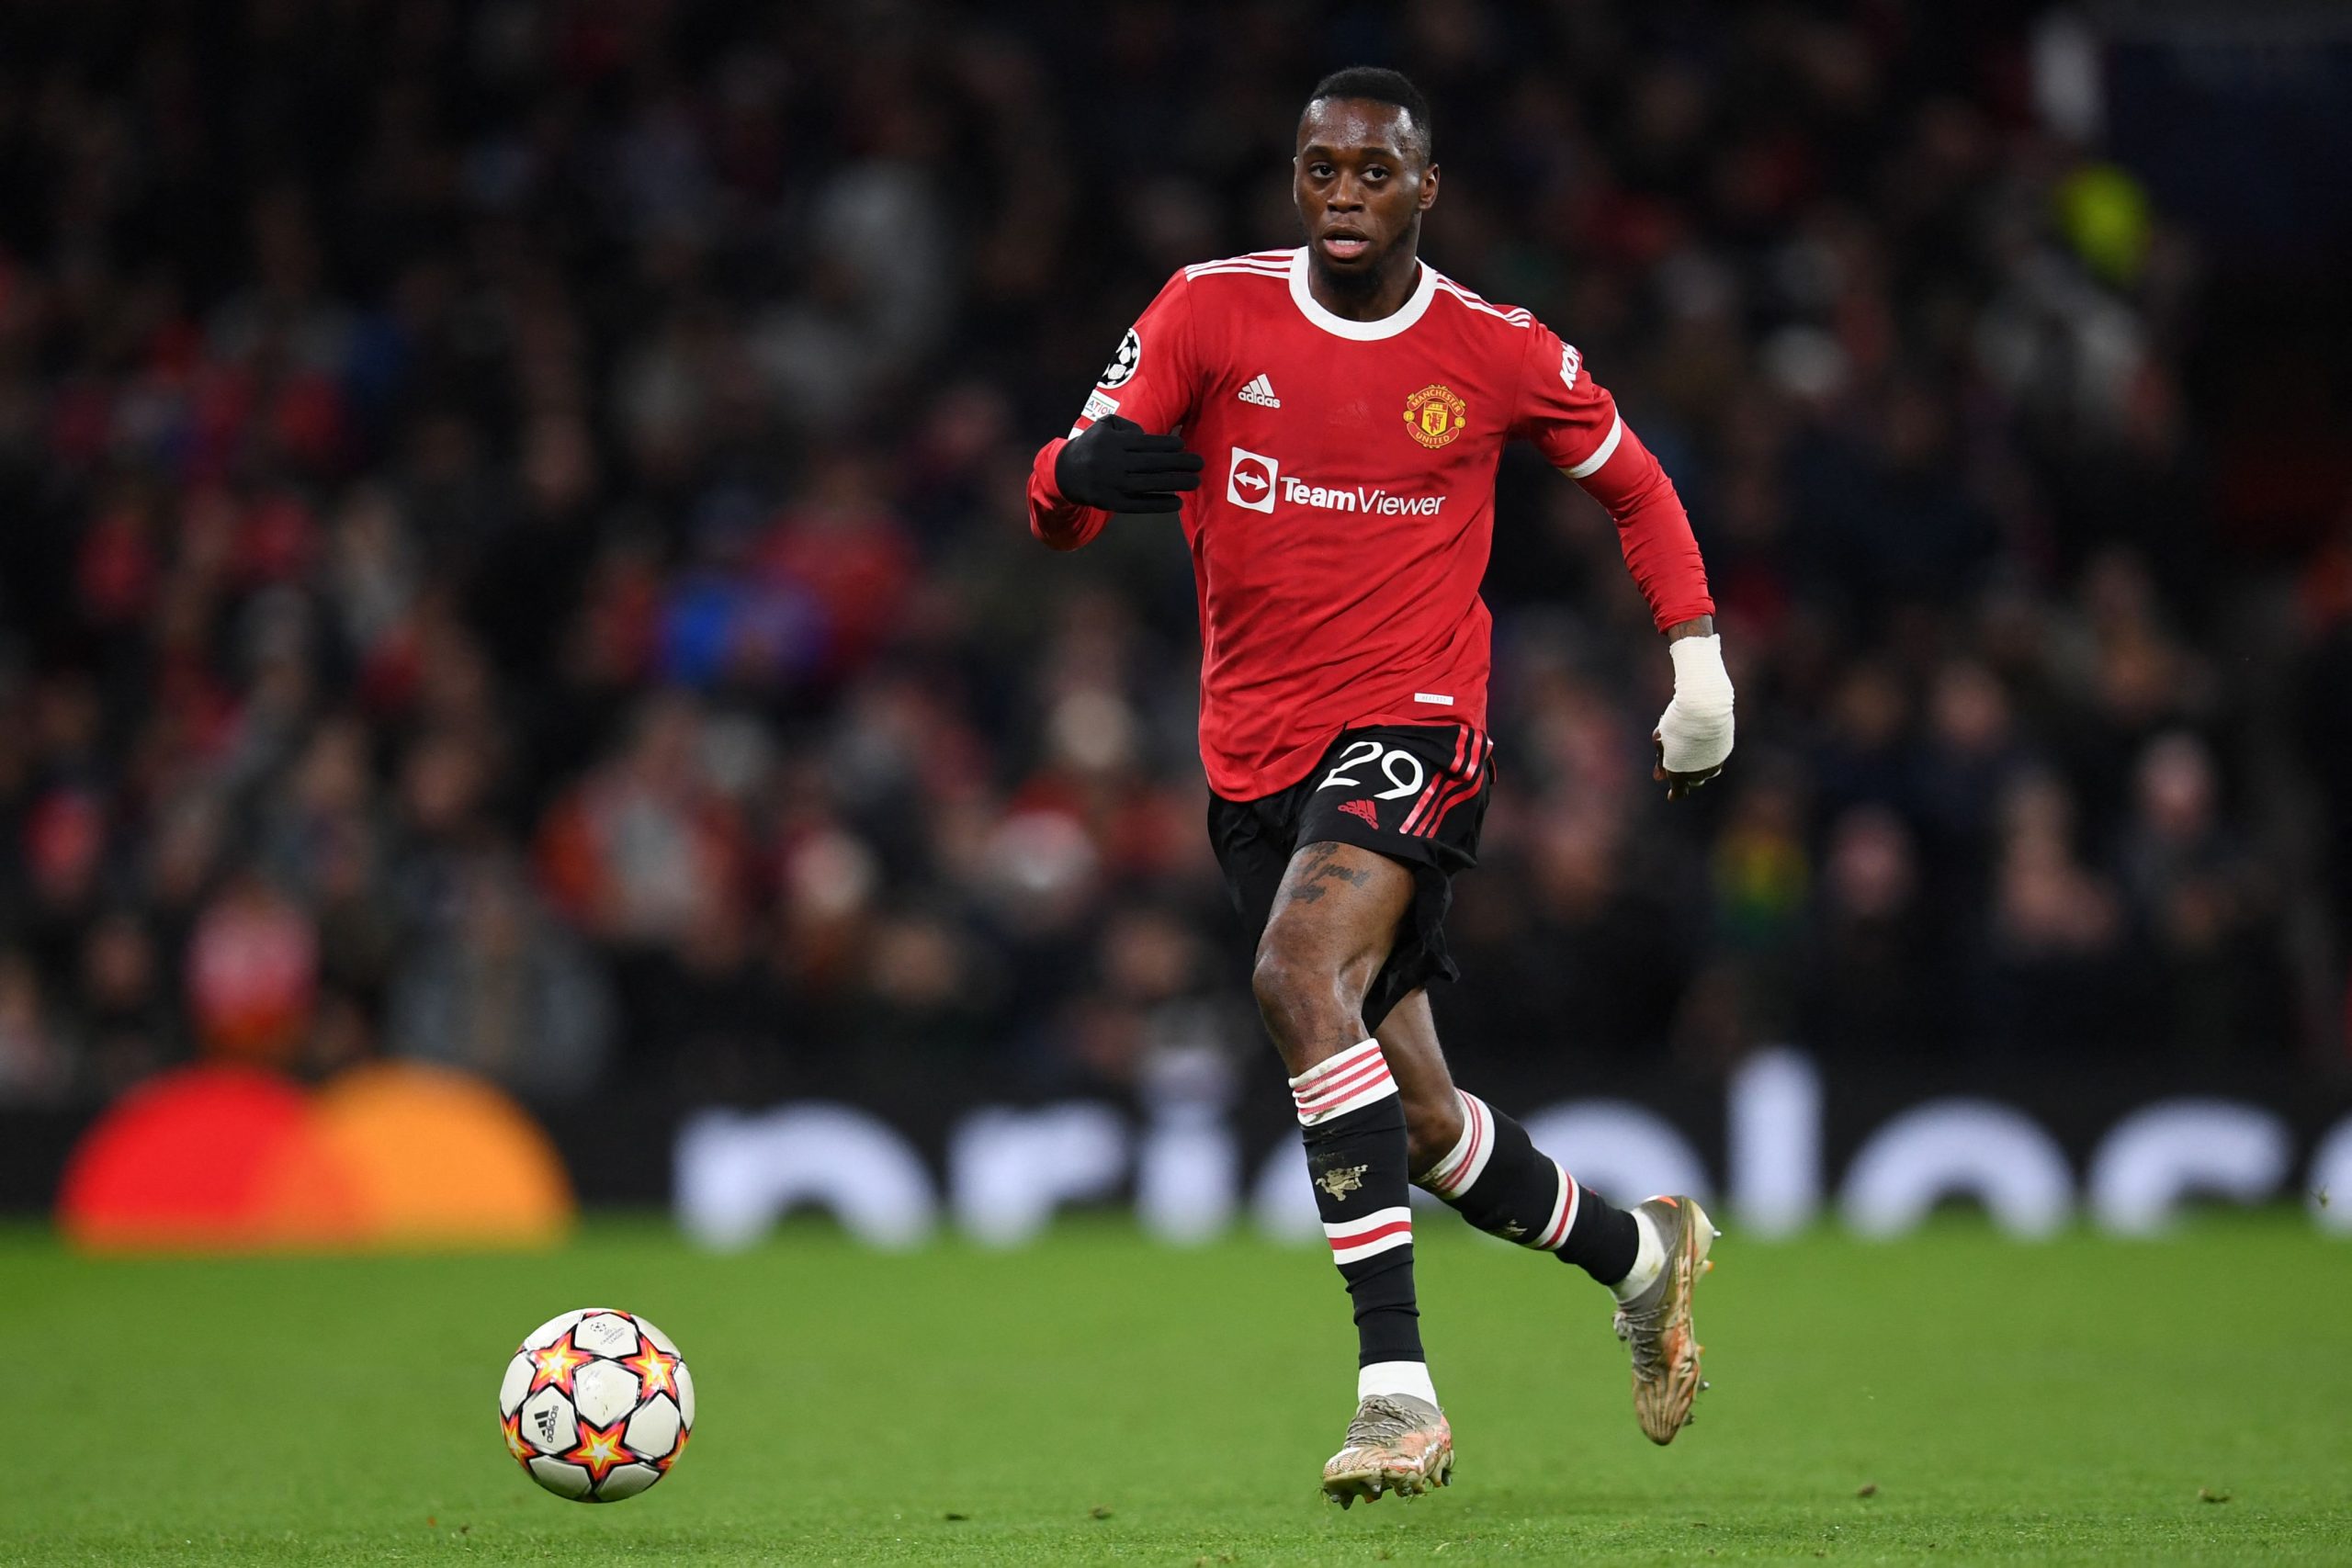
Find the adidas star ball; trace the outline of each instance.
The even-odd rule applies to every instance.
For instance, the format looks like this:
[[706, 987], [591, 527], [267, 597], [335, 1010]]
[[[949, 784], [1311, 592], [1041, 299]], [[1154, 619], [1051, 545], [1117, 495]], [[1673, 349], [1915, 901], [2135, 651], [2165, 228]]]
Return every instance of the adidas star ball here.
[[696, 1406], [692, 1377], [674, 1343], [650, 1322], [628, 1313], [601, 1307], [567, 1312], [538, 1327], [522, 1341], [505, 1370], [499, 1394], [500, 1421], [508, 1450], [539, 1485], [562, 1497], [586, 1503], [614, 1502], [635, 1496], [660, 1481], [686, 1449]]

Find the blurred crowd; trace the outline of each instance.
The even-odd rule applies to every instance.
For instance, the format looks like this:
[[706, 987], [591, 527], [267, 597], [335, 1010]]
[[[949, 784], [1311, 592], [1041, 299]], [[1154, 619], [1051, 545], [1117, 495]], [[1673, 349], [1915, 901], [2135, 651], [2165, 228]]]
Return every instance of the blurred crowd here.
[[1797, 1042], [1842, 1065], [2020, 1072], [2104, 1062], [2340, 1075], [2352, 897], [2352, 527], [2254, 550], [2223, 527], [2193, 355], [2215, 263], [2099, 145], [2086, 94], [2099, 41], [2025, 5], [1205, 6], [716, 6], [680, 0], [254, 0], [225, 6], [13, 6], [0, 21], [0, 1101], [89, 1101], [198, 1055], [323, 1071], [376, 1054], [462, 1063], [541, 1097], [1081, 1089], [1260, 1058], [1242, 943], [1204, 840], [1188, 558], [1172, 526], [1138, 518], [1069, 558], [1028, 538], [1022, 480], [1034, 448], [1065, 428], [1125, 325], [1178, 265], [1291, 241], [1287, 157], [1304, 86], [1356, 60], [1402, 65], [1430, 91], [1445, 186], [1423, 242], [1434, 264], [1575, 341], [1679, 483], [1706, 550], [1740, 700], [1740, 749], [1723, 782], [1669, 809], [1646, 776], [1670, 671], [1599, 509], [1532, 459], [1505, 465], [1496, 555], [1498, 796], [1452, 927], [1465, 977], [1438, 1005], [1464, 1075], [1542, 1062], [1563, 1082], [1665, 1055], [1703, 1077], [1758, 1043]]

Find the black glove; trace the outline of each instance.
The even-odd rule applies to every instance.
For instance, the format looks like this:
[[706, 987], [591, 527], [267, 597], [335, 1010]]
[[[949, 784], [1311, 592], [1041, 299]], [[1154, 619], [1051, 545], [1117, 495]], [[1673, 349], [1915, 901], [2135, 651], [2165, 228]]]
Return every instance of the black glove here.
[[1066, 443], [1057, 458], [1054, 484], [1064, 499], [1084, 505], [1117, 513], [1169, 513], [1181, 510], [1180, 492], [1199, 489], [1203, 457], [1184, 450], [1179, 436], [1149, 434], [1134, 422], [1114, 414], [1103, 417]]

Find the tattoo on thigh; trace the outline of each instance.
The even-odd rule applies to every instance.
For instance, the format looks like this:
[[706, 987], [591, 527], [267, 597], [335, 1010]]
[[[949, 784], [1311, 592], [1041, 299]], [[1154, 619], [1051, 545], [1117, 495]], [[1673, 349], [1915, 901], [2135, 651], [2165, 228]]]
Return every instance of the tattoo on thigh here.
[[1331, 882], [1337, 881], [1360, 888], [1368, 884], [1373, 874], [1369, 869], [1353, 869], [1333, 863], [1340, 846], [1330, 842], [1317, 842], [1301, 851], [1283, 884], [1282, 896], [1284, 901], [1311, 904], [1320, 900]]

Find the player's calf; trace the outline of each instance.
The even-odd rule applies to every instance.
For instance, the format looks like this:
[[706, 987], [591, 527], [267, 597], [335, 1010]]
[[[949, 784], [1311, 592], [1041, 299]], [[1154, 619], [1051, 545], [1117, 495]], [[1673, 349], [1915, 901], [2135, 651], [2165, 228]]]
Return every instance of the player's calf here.
[[1409, 1169], [1425, 1175], [1416, 1176], [1414, 1184], [1426, 1186], [1425, 1176], [1460, 1145], [1465, 1125], [1461, 1097], [1448, 1081], [1435, 1091], [1416, 1092], [1416, 1087], [1400, 1075], [1399, 1087], [1407, 1125]]
[[[1642, 1229], [1634, 1213], [1615, 1208], [1598, 1193], [1579, 1184], [1560, 1165], [1536, 1149], [1522, 1125], [1474, 1095], [1456, 1091], [1459, 1130], [1444, 1154], [1415, 1179], [1417, 1183], [1450, 1205], [1478, 1229], [1536, 1250], [1551, 1252], [1615, 1289], [1638, 1274], [1645, 1258]], [[1636, 1290], [1656, 1274], [1653, 1262], [1647, 1275], [1634, 1280]]]
[[1462, 1129], [1443, 1156], [1417, 1175], [1416, 1183], [1447, 1202], [1480, 1229], [1575, 1264], [1609, 1287], [1618, 1304], [1614, 1327], [1632, 1351], [1634, 1400], [1644, 1432], [1658, 1444], [1668, 1443], [1690, 1421], [1692, 1398], [1704, 1386], [1690, 1304], [1697, 1279], [1713, 1266], [1705, 1257], [1716, 1233], [1704, 1213], [1690, 1198], [1654, 1198], [1629, 1211], [1616, 1209], [1535, 1148], [1522, 1126], [1475, 1096], [1458, 1092]]

